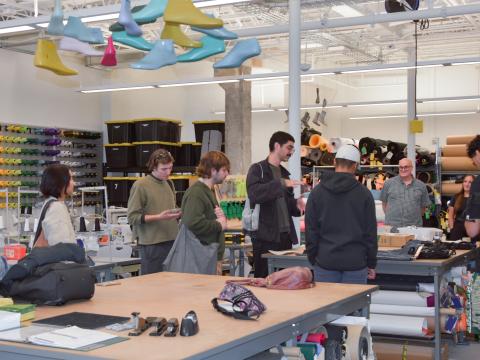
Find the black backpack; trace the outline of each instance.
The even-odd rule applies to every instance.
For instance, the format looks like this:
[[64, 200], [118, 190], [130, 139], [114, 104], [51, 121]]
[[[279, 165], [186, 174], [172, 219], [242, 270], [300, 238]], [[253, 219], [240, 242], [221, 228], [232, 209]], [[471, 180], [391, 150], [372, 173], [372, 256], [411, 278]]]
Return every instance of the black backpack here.
[[28, 301], [40, 305], [62, 305], [70, 300], [89, 299], [93, 297], [95, 289], [95, 276], [94, 271], [85, 264], [56, 262], [38, 266], [31, 275], [22, 280], [13, 282], [10, 288], [9, 295], [14, 298]]

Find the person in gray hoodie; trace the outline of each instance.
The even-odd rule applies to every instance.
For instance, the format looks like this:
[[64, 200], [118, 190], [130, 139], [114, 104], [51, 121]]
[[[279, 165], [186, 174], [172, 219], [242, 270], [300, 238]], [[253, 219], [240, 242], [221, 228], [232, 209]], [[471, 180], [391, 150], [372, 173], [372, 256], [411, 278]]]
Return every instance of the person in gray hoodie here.
[[320, 184], [315, 187], [308, 198], [305, 216], [306, 234], [306, 250], [309, 261], [313, 265], [315, 281], [320, 282], [350, 283], [363, 284], [369, 279], [374, 279], [376, 275], [375, 271], [377, 251], [377, 230], [374, 200], [369, 190], [361, 185], [355, 178], [355, 172], [360, 161], [360, 153], [357, 147], [353, 145], [344, 145], [338, 150], [335, 160], [335, 172], [329, 173], [323, 173]]

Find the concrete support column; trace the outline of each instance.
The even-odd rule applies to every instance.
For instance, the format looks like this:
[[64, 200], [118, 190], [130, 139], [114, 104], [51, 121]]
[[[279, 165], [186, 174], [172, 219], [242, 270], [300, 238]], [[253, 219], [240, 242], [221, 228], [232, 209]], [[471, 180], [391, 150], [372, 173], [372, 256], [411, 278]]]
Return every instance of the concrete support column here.
[[[226, 154], [229, 158], [231, 162], [231, 174], [246, 174], [251, 163], [251, 123], [252, 117], [251, 112], [252, 108], [251, 101], [251, 82], [241, 80], [240, 82], [219, 84], [225, 91], [225, 140]], [[216, 69], [213, 76], [225, 76], [244, 75], [251, 74], [251, 68], [246, 66], [241, 66], [240, 68], [230, 69]]]
[[[407, 70], [407, 106], [408, 108], [406, 124], [407, 138], [407, 157], [412, 161], [413, 165], [412, 171], [415, 176], [416, 172], [416, 151], [415, 153], [416, 138], [415, 134], [410, 132], [410, 125], [409, 127], [410, 120], [414, 120], [416, 113], [415, 114], [416, 104], [416, 69], [412, 68]], [[408, 58], [410, 64], [415, 64], [416, 54], [416, 49], [413, 47], [409, 49]]]

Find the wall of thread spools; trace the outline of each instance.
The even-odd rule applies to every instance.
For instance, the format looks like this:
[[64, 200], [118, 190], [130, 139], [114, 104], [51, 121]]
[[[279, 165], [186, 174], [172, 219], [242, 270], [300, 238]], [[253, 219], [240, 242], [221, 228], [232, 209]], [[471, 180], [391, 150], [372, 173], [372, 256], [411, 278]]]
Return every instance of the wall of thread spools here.
[[[22, 212], [31, 213], [31, 206], [38, 201], [38, 194], [32, 193], [23, 193], [23, 190], [38, 190], [44, 167], [50, 164], [60, 163], [68, 166], [72, 171], [77, 187], [86, 186], [96, 186], [101, 184], [102, 166], [102, 133], [86, 131], [45, 127], [39, 127], [11, 124], [0, 124], [0, 190], [8, 189], [8, 208], [18, 208], [18, 194], [20, 189]], [[97, 195], [91, 193], [84, 204], [89, 205], [95, 205], [100, 201]], [[7, 191], [2, 191], [0, 195], [0, 208], [6, 208]], [[74, 197], [74, 202], [80, 205], [80, 197]]]

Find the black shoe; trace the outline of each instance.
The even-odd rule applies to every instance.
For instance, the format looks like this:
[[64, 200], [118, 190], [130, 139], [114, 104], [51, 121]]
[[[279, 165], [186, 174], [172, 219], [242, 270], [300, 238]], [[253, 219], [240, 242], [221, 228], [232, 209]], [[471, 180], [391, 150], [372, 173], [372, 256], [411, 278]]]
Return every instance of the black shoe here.
[[165, 337], [175, 337], [177, 334], [179, 327], [179, 323], [177, 318], [172, 318], [168, 320], [167, 327], [164, 334]]

